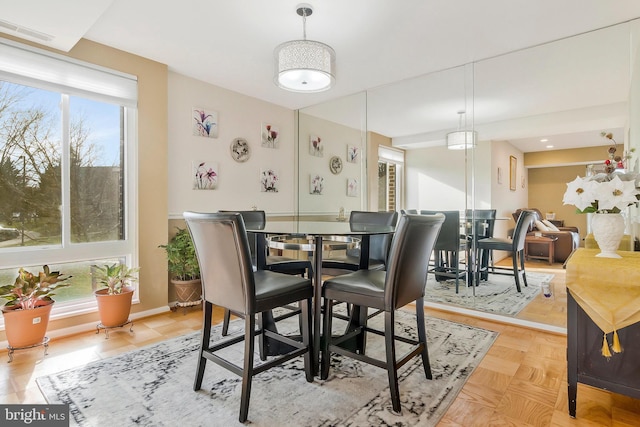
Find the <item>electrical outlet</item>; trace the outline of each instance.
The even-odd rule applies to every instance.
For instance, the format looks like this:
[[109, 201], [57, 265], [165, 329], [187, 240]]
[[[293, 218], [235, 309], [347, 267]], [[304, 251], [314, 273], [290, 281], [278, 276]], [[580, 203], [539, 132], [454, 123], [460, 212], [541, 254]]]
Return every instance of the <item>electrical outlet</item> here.
[[32, 323], [33, 324], [37, 324], [41, 323], [41, 317], [35, 317], [37, 318], [33, 318]]

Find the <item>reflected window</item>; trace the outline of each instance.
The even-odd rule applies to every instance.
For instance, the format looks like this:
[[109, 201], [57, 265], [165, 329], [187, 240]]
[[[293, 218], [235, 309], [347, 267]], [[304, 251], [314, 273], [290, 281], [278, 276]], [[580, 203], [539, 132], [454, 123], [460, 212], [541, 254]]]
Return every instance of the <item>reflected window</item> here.
[[378, 150], [378, 211], [400, 211], [402, 204], [403, 178], [404, 152], [401, 150], [393, 149], [389, 147], [380, 146]]

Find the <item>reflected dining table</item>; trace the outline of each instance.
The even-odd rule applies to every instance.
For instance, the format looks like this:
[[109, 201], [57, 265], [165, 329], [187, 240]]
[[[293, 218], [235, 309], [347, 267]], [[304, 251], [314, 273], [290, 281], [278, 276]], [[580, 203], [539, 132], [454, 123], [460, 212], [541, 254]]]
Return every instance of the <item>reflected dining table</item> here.
[[[288, 221], [272, 220], [262, 224], [256, 224], [249, 222], [244, 222], [247, 232], [255, 233], [258, 246], [256, 264], [258, 269], [265, 269], [269, 235], [290, 236], [291, 240], [287, 245], [287, 249], [304, 251], [313, 253], [313, 276], [312, 280], [314, 287], [313, 312], [313, 356], [314, 372], [318, 373], [321, 341], [321, 334], [322, 258], [322, 251], [315, 248], [335, 249], [335, 245], [327, 242], [350, 242], [356, 239], [360, 239], [360, 269], [367, 269], [369, 265], [369, 244], [371, 235], [393, 234], [396, 226], [390, 226], [375, 224], [354, 223], [335, 221]], [[363, 312], [355, 306], [351, 315], [352, 321], [359, 323], [363, 321], [362, 316], [366, 316], [366, 308]], [[299, 237], [305, 238], [301, 243]], [[283, 238], [277, 241], [282, 242]], [[364, 346], [363, 341], [360, 345]]]

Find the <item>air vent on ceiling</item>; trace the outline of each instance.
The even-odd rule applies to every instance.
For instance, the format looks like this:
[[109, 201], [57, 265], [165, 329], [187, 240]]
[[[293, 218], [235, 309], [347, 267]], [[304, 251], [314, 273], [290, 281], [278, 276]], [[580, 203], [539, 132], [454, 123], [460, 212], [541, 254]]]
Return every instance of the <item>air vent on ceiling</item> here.
[[18, 35], [25, 36], [40, 40], [45, 42], [49, 42], [53, 40], [54, 36], [44, 33], [28, 28], [6, 21], [0, 19], [0, 28], [6, 29], [8, 33], [14, 32]]

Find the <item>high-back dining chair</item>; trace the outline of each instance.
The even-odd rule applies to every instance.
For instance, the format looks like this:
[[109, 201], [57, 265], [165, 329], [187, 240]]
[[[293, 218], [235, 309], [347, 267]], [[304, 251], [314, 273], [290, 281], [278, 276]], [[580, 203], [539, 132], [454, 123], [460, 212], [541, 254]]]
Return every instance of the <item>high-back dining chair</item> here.
[[[370, 236], [369, 245], [369, 269], [376, 270], [381, 270], [385, 268], [391, 237], [387, 234]], [[388, 212], [351, 211], [349, 220], [350, 224], [369, 224], [395, 226], [398, 218], [398, 212]], [[345, 255], [328, 258], [324, 258], [322, 263], [323, 269], [330, 269], [354, 271], [360, 269], [360, 249], [348, 249]]]
[[[467, 226], [467, 238], [469, 241], [469, 245], [473, 245], [473, 242], [483, 239], [493, 237], [496, 217], [496, 209], [474, 209], [476, 210], [467, 209], [465, 214]], [[478, 259], [476, 260], [480, 265], [483, 270], [481, 277], [482, 281], [487, 279], [487, 270], [490, 264], [493, 269], [493, 252], [488, 250], [484, 250], [478, 253]]]
[[[306, 274], [307, 278], [312, 278], [312, 264], [310, 260], [295, 259], [277, 255], [266, 255], [266, 265], [263, 267], [268, 270], [273, 271], [290, 274]], [[262, 229], [266, 224], [266, 214], [264, 210], [234, 211], [221, 210], [220, 213], [239, 213], [242, 217], [245, 224], [250, 224], [253, 228]], [[249, 243], [252, 263], [256, 269], [258, 245], [257, 236], [253, 233], [247, 233]], [[224, 312], [222, 332], [223, 337], [227, 335], [230, 321], [231, 311], [225, 308]], [[296, 314], [291, 312], [274, 319], [278, 321]]]
[[[402, 215], [392, 240], [386, 270], [360, 270], [329, 279], [323, 285], [322, 294], [326, 312], [323, 321], [323, 334], [325, 341], [322, 354], [321, 369], [321, 379], [327, 379], [329, 374], [331, 353], [337, 353], [387, 370], [393, 410], [401, 413], [400, 395], [398, 385], [398, 369], [417, 355], [421, 356], [426, 379], [432, 378], [427, 347], [423, 301], [428, 269], [425, 259], [429, 259], [444, 219], [442, 214], [437, 215]], [[384, 331], [374, 330], [365, 324], [340, 337], [331, 337], [334, 301], [340, 301], [355, 305], [373, 308], [385, 312]], [[385, 360], [375, 359], [340, 346], [340, 343], [367, 332], [372, 332], [385, 337]], [[415, 301], [417, 322], [418, 340], [395, 335], [395, 310]], [[396, 358], [396, 339], [411, 345], [411, 349], [400, 358]]]
[[[253, 376], [293, 358], [304, 355], [304, 364], [307, 382], [313, 381], [311, 351], [311, 303], [313, 292], [311, 280], [303, 277], [264, 270], [254, 271], [244, 222], [240, 213], [207, 213], [185, 212], [184, 217], [192, 237], [200, 267], [204, 302], [203, 327], [194, 387], [197, 392], [201, 387], [207, 359], [242, 377], [242, 387], [239, 420], [244, 423], [247, 418]], [[263, 328], [262, 313], [297, 301], [301, 308], [301, 329], [302, 343]], [[245, 321], [244, 334], [210, 344], [212, 308], [214, 304], [241, 314]], [[254, 368], [254, 354], [255, 338], [257, 334], [267, 335], [271, 339], [288, 344], [292, 350]], [[217, 352], [244, 340], [244, 359], [242, 367], [221, 356]], [[259, 328], [256, 332], [256, 315], [259, 315]]]
[[455, 279], [455, 292], [459, 293], [459, 282], [461, 278], [467, 278], [467, 273], [465, 267], [461, 268], [460, 259], [460, 252], [466, 252], [468, 247], [466, 239], [461, 239], [460, 232], [460, 211], [440, 211], [420, 210], [421, 215], [433, 215], [439, 212], [444, 213], [445, 219], [434, 247], [433, 256], [433, 262], [427, 259], [432, 268], [428, 271], [435, 274], [436, 280], [442, 281], [451, 278]]
[[510, 275], [514, 276], [517, 291], [521, 293], [521, 278], [525, 286], [528, 286], [526, 276], [524, 258], [524, 252], [525, 240], [529, 227], [534, 221], [535, 213], [531, 211], [522, 211], [519, 217], [513, 234], [512, 239], [498, 238], [494, 237], [481, 239], [476, 242], [476, 248], [477, 252], [499, 250], [511, 252], [512, 260], [512, 268], [494, 267], [489, 271], [488, 266], [483, 266], [479, 263], [477, 264], [475, 278], [477, 284], [483, 273]]

